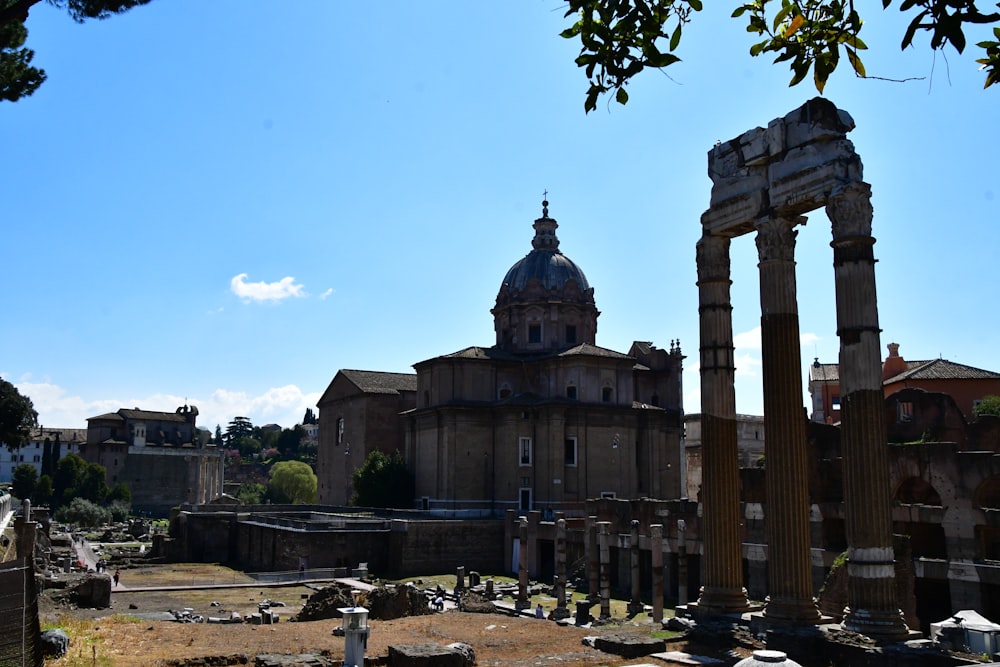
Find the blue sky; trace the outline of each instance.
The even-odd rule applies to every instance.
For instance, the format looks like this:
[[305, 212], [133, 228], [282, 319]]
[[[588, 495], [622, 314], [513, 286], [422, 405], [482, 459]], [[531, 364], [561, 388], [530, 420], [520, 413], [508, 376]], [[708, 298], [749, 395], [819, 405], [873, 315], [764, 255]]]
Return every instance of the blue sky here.
[[[685, 411], [700, 412], [697, 367], [698, 327], [694, 247], [710, 191], [705, 154], [714, 144], [784, 115], [818, 93], [806, 85], [788, 89], [789, 69], [746, 54], [753, 41], [725, 2], [696, 16], [680, 47], [681, 63], [633, 81], [628, 107], [601, 100], [595, 113], [583, 114], [586, 78], [573, 62], [579, 46], [557, 36], [569, 23], [558, 0], [503, 2], [292, 2], [274, 5], [233, 1], [155, 0], [126, 15], [80, 25], [44, 3], [31, 10], [28, 43], [50, 78], [32, 98], [0, 105], [4, 164], [2, 253], [6, 283], [0, 327], [0, 374], [32, 399], [44, 426], [83, 428], [86, 418], [123, 407], [171, 411], [186, 401], [200, 408], [199, 424], [211, 429], [238, 416], [291, 426], [313, 405], [339, 368], [409, 372], [416, 361], [495, 341], [490, 311], [505, 271], [528, 252], [544, 189], [564, 252], [586, 272], [600, 310], [597, 344], [623, 352], [638, 339], [665, 347], [678, 338], [686, 355]], [[904, 20], [874, 4], [862, 34], [872, 50], [863, 57], [870, 76], [923, 79], [904, 83], [856, 79], [846, 67], [829, 82], [824, 95], [856, 119], [853, 141], [872, 187], [882, 343], [899, 342], [905, 359], [943, 358], [1000, 372], [993, 270], [1000, 245], [1000, 90], [983, 90], [974, 47], [964, 55], [920, 48], [899, 52]], [[799, 234], [797, 255], [803, 362], [838, 360], [829, 221], [817, 210]], [[737, 410], [761, 414], [758, 284], [754, 240], [748, 235], [733, 244], [733, 301], [738, 363]]]

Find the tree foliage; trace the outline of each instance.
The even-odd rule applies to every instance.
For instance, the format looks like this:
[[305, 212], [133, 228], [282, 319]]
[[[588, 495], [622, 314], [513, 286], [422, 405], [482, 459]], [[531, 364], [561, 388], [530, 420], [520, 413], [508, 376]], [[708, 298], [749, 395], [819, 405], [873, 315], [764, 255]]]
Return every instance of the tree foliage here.
[[[20, 393], [14, 385], [0, 377], [0, 443], [4, 444], [12, 451], [21, 446], [29, 443], [32, 431], [37, 425], [37, 414], [30, 399]], [[0, 62], [0, 69], [4, 68], [2, 62]]]
[[312, 503], [316, 501], [318, 485], [317, 477], [309, 465], [299, 461], [282, 461], [273, 465], [270, 470], [269, 490], [271, 498], [274, 502], [297, 504]]
[[[14, 101], [32, 94], [47, 79], [44, 71], [33, 66], [34, 50], [24, 47], [27, 37], [27, 30], [24, 24], [28, 17], [30, 9], [41, 0], [0, 0], [0, 100]], [[72, 19], [81, 23], [89, 19], [102, 19], [125, 12], [139, 5], [147, 4], [150, 0], [47, 0], [47, 3], [67, 12]]]
[[314, 424], [318, 424], [318, 418], [311, 407], [307, 407], [306, 411], [303, 418], [302, 423], [303, 425]]
[[50, 505], [53, 495], [53, 484], [52, 479], [48, 474], [44, 474], [39, 477], [32, 496], [32, 500], [37, 506]]
[[976, 418], [981, 416], [990, 415], [1000, 416], [1000, 396], [996, 395], [986, 395], [973, 407], [973, 412]]
[[415, 491], [415, 481], [413, 475], [407, 468], [402, 456], [398, 450], [389, 455], [379, 450], [373, 450], [368, 456], [362, 466], [355, 470], [352, 477], [355, 492], [350, 502], [357, 506], [391, 508], [411, 508]]
[[[681, 60], [677, 54], [684, 28], [702, 8], [702, 0], [568, 0], [567, 16], [575, 16], [575, 23], [561, 33], [564, 38], [580, 38], [582, 50], [576, 60], [577, 65], [584, 68], [590, 84], [585, 101], [585, 111], [595, 109], [598, 96], [613, 91], [617, 102], [624, 104], [628, 102], [627, 83], [645, 68], [663, 68]], [[788, 62], [793, 74], [790, 85], [797, 85], [812, 72], [813, 84], [822, 93], [829, 76], [838, 68], [842, 54], [859, 77], [868, 76], [859, 53], [867, 48], [860, 36], [863, 21], [852, 0], [746, 0], [735, 7], [731, 17], [746, 20], [746, 31], [764, 38], [750, 47], [750, 56], [775, 53], [775, 62]], [[909, 23], [901, 39], [901, 49], [911, 46], [917, 31], [929, 32], [931, 49], [942, 49], [949, 44], [960, 53], [966, 48], [965, 27], [969, 24], [1000, 23], [1000, 12], [989, 10], [985, 14], [976, 4], [989, 5], [990, 0], [903, 0], [899, 4], [899, 12], [906, 13]], [[997, 41], [982, 41], [976, 45], [985, 51], [985, 57], [977, 60], [986, 72], [985, 88], [1000, 82], [1000, 27], [993, 27]], [[883, 11], [892, 6], [894, 0], [882, 0]]]
[[83, 498], [75, 498], [68, 504], [58, 509], [55, 514], [56, 519], [61, 522], [76, 524], [83, 527], [97, 527], [105, 525], [111, 522], [112, 518], [111, 510]]
[[36, 468], [30, 463], [24, 463], [17, 466], [12, 473], [12, 484], [11, 491], [14, 496], [20, 499], [31, 499], [35, 491], [38, 480], [38, 473]]

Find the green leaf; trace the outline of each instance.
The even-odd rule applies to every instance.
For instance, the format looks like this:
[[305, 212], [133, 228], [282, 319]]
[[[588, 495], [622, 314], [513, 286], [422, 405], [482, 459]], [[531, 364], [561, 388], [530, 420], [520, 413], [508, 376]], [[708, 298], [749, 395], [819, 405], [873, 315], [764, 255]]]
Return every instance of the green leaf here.
[[670, 51], [674, 51], [679, 44], [681, 37], [682, 28], [682, 24], [678, 23], [670, 38], [669, 49]]
[[702, 11], [703, 7], [701, 0], [688, 0], [689, 6], [695, 11]]
[[616, 93], [616, 101], [623, 105], [627, 104], [629, 97], [625, 89], [623, 88], [619, 88]]
[[862, 77], [866, 77], [866, 72], [863, 63], [857, 55], [855, 51], [849, 48], [845, 48], [850, 63], [855, 72]]
[[794, 4], [788, 3], [783, 6], [777, 13], [774, 18], [773, 23], [772, 30], [777, 32], [778, 26], [786, 19], [790, 12], [794, 9]]
[[737, 18], [743, 15], [747, 8], [745, 5], [739, 7], [731, 13], [731, 18]]

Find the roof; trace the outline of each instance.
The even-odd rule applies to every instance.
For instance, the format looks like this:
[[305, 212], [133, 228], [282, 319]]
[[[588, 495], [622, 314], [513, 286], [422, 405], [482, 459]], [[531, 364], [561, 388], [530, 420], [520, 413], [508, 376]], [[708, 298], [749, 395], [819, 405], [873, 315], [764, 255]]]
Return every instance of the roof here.
[[417, 388], [417, 374], [383, 372], [373, 371], [343, 369], [338, 372], [358, 387], [363, 393], [378, 394], [397, 394], [404, 391], [416, 392]]
[[942, 359], [936, 359], [928, 361], [907, 361], [907, 370], [885, 380], [884, 385], [909, 380], [958, 380], [981, 379], [1000, 379], [1000, 373], [980, 369]]
[[43, 441], [47, 438], [54, 442], [58, 433], [60, 443], [86, 442], [87, 438], [87, 429], [71, 428], [57, 428], [41, 427], [33, 431], [30, 438], [32, 442], [39, 442]]
[[121, 409], [116, 412], [101, 415], [93, 417], [87, 419], [88, 422], [94, 420], [113, 420], [164, 421], [182, 423], [188, 422], [184, 414], [173, 412], [148, 411], [136, 408], [134, 409]]
[[436, 359], [476, 359], [520, 362], [525, 361], [532, 361], [560, 357], [588, 356], [626, 360], [634, 360], [631, 356], [609, 349], [586, 343], [561, 351], [547, 351], [539, 353], [515, 353], [504, 350], [496, 346], [486, 348], [478, 346], [472, 346], [421, 362], [417, 366]]
[[[1000, 379], [1000, 373], [980, 369], [942, 359], [906, 361], [907, 370], [884, 380], [883, 384], [890, 384], [910, 380], [958, 380], [981, 379]], [[809, 365], [809, 381], [814, 382], [839, 382], [839, 365], [823, 363], [819, 364], [814, 363]]]

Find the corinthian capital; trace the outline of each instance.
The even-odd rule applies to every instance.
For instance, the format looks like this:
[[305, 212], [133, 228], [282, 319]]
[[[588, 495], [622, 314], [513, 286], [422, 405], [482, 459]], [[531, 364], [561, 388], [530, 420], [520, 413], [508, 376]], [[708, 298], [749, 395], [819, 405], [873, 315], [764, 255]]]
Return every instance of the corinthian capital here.
[[870, 185], [861, 181], [853, 181], [839, 187], [832, 192], [828, 199], [826, 210], [828, 216], [832, 224], [832, 233], [834, 239], [849, 237], [863, 237], [871, 236], [873, 213], [871, 202], [871, 189]]
[[755, 227], [757, 231], [756, 242], [760, 262], [775, 260], [786, 261], [794, 261], [794, 255], [797, 232], [793, 227], [797, 224], [805, 221], [805, 217], [787, 218], [776, 217], [762, 220]]

